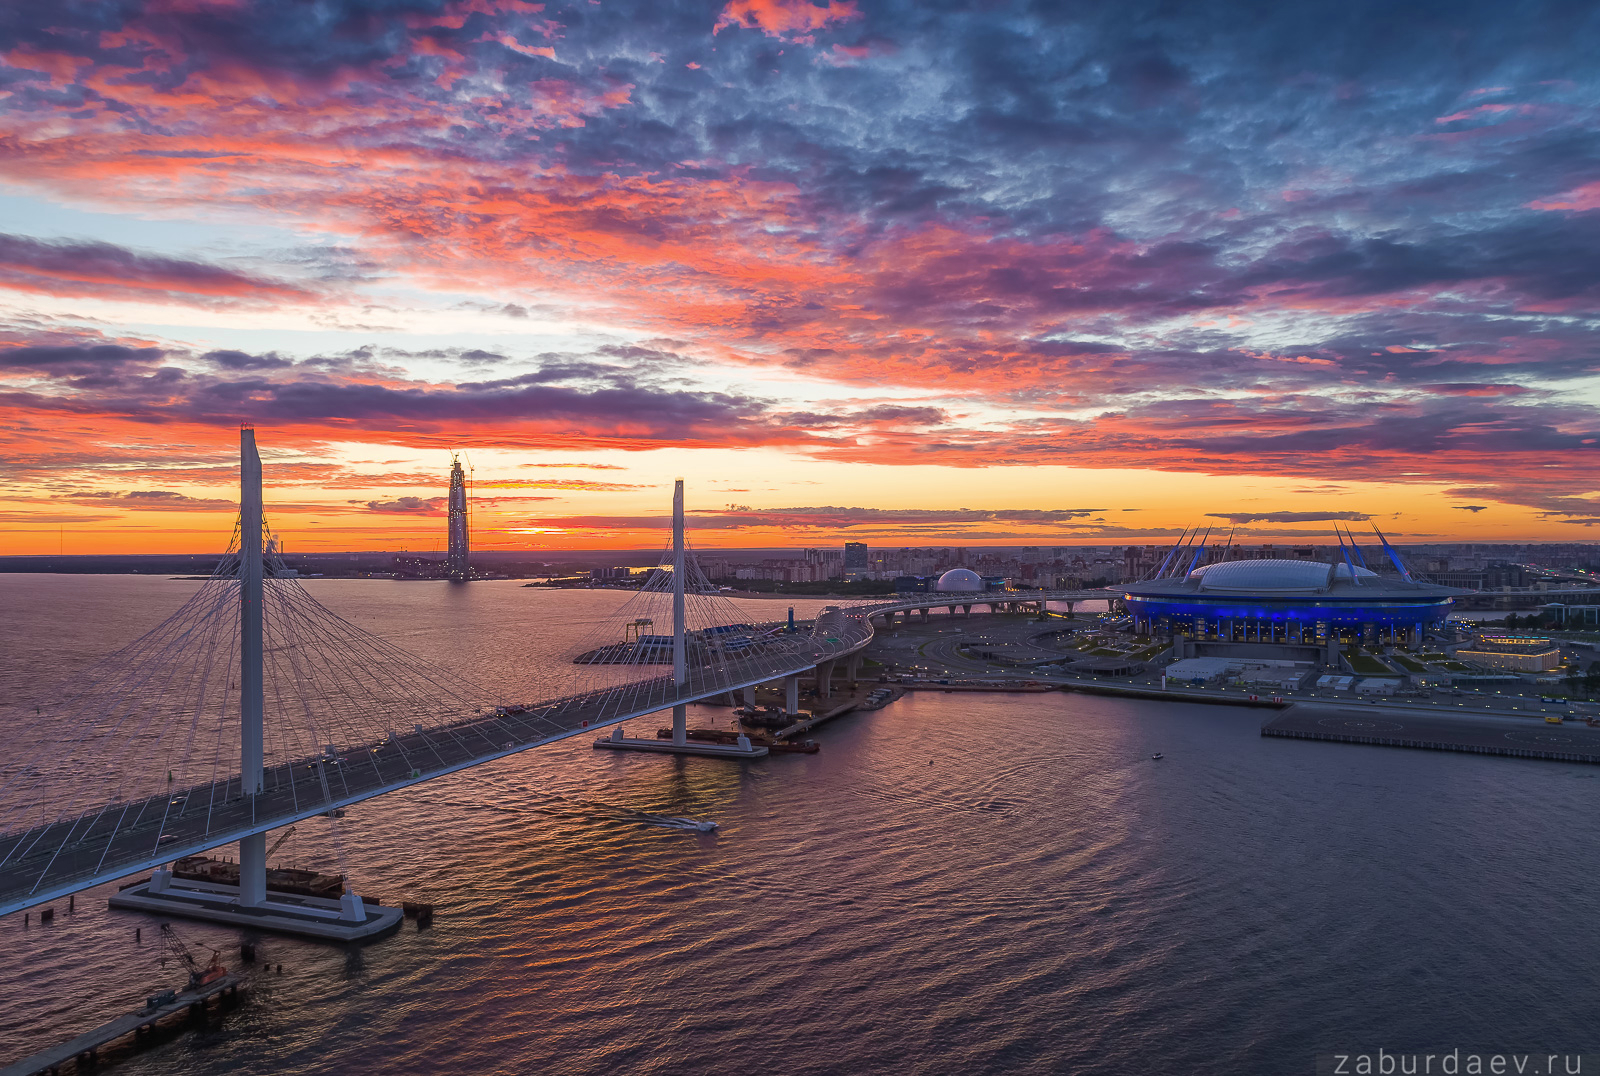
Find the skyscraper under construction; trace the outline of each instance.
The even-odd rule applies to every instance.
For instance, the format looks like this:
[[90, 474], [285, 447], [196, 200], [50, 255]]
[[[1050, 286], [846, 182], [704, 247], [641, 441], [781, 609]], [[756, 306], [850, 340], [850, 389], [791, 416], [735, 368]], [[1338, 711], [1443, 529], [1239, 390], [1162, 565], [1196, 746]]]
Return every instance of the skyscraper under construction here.
[[453, 455], [448, 506], [448, 548], [446, 564], [446, 577], [453, 582], [467, 582], [470, 578], [469, 535], [466, 480], [460, 459]]

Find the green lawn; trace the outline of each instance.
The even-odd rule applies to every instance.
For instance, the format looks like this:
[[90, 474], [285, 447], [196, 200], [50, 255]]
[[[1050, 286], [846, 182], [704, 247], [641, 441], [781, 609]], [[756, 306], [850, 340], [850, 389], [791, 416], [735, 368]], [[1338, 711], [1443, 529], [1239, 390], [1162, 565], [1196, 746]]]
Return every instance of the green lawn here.
[[1426, 668], [1423, 664], [1412, 659], [1404, 655], [1396, 654], [1392, 656], [1392, 660], [1408, 671], [1414, 673], [1422, 673], [1426, 672]]
[[1379, 675], [1392, 674], [1393, 670], [1381, 661], [1363, 654], [1351, 654], [1348, 658], [1354, 673], [1364, 675]]

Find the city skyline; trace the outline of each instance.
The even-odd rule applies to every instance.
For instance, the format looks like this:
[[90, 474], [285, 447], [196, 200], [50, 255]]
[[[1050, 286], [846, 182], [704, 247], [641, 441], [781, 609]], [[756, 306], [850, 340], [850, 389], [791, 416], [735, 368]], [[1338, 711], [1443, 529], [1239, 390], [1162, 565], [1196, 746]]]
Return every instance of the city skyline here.
[[1331, 540], [1333, 525], [1377, 523], [1397, 542], [1585, 541], [1600, 521], [1596, 234], [1600, 203], [1592, 12], [1578, 6], [1302, 7], [1010, 6], [965, 12], [866, 0], [762, 0], [652, 5], [461, 0], [318, 6], [188, 0], [13, 12], [0, 51], [0, 554], [211, 552], [232, 532], [238, 423], [260, 427], [271, 524], [299, 551], [424, 547], [443, 538], [451, 450], [474, 465], [474, 549], [650, 548], [660, 540], [674, 478], [687, 478], [690, 530], [700, 548], [876, 544], [1056, 545], [1161, 542], [1210, 520], [1251, 542]]

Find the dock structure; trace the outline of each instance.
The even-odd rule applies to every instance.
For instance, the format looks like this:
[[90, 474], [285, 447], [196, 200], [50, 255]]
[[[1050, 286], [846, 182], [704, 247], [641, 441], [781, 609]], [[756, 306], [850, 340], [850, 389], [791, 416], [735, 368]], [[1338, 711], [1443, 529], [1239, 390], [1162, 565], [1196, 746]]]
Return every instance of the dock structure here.
[[820, 714], [815, 714], [788, 726], [773, 734], [775, 739], [786, 740], [857, 709], [860, 703], [853, 699]]
[[164, 916], [175, 916], [304, 937], [322, 941], [351, 942], [371, 940], [397, 930], [402, 920], [402, 908], [371, 903], [349, 891], [337, 899], [268, 891], [257, 901], [242, 900], [239, 886], [174, 878], [169, 870], [156, 870], [149, 880], [124, 888], [109, 898], [109, 907]]
[[740, 759], [751, 759], [765, 757], [770, 753], [767, 746], [752, 743], [747, 735], [740, 735], [730, 744], [688, 738], [686, 728], [684, 742], [659, 738], [647, 739], [627, 737], [623, 726], [614, 727], [612, 734], [596, 740], [594, 746], [598, 749], [606, 749]]
[[158, 1024], [181, 1014], [190, 1016], [200, 1014], [213, 996], [231, 1001], [248, 988], [248, 981], [240, 975], [231, 974], [198, 988], [177, 992], [173, 1000], [116, 1018], [87, 1033], [1, 1068], [0, 1076], [35, 1076], [48, 1073], [54, 1076], [70, 1063], [81, 1069], [99, 1063], [99, 1052], [130, 1035], [142, 1038], [152, 1033]]
[[1600, 764], [1600, 729], [1577, 723], [1548, 724], [1542, 720], [1520, 717], [1413, 712], [1398, 708], [1295, 705], [1264, 722], [1261, 736], [1480, 754], [1558, 761]]

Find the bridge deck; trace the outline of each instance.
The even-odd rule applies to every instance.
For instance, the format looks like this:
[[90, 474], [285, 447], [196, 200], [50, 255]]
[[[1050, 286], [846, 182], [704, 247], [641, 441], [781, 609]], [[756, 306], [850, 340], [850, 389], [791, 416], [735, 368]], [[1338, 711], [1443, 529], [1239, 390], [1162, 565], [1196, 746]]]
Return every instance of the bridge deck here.
[[825, 612], [808, 636], [793, 635], [793, 644], [744, 661], [736, 673], [710, 666], [690, 669], [687, 684], [677, 687], [667, 675], [581, 695], [534, 704], [515, 712], [502, 708], [374, 742], [349, 745], [334, 755], [305, 758], [265, 769], [264, 793], [244, 798], [237, 773], [217, 783], [173, 788], [156, 797], [104, 805], [0, 835], [0, 914], [4, 914], [364, 800], [598, 728], [756, 684], [803, 673], [819, 664], [861, 651], [872, 640], [871, 616], [915, 608], [1017, 601], [1076, 601], [1114, 596], [1104, 590], [968, 594], [923, 594]]
[[0, 837], [0, 914], [25, 908], [78, 890], [389, 792], [601, 727], [811, 669], [820, 662], [850, 655], [868, 645], [873, 633], [867, 616], [852, 608], [820, 636], [797, 636], [794, 649], [747, 664], [745, 678], [729, 679], [694, 668], [681, 688], [668, 675], [584, 695], [536, 704], [516, 713], [504, 708], [378, 742], [352, 746], [332, 755], [266, 768], [263, 794], [243, 798], [237, 774], [218, 784], [176, 788], [164, 796], [108, 805]]

